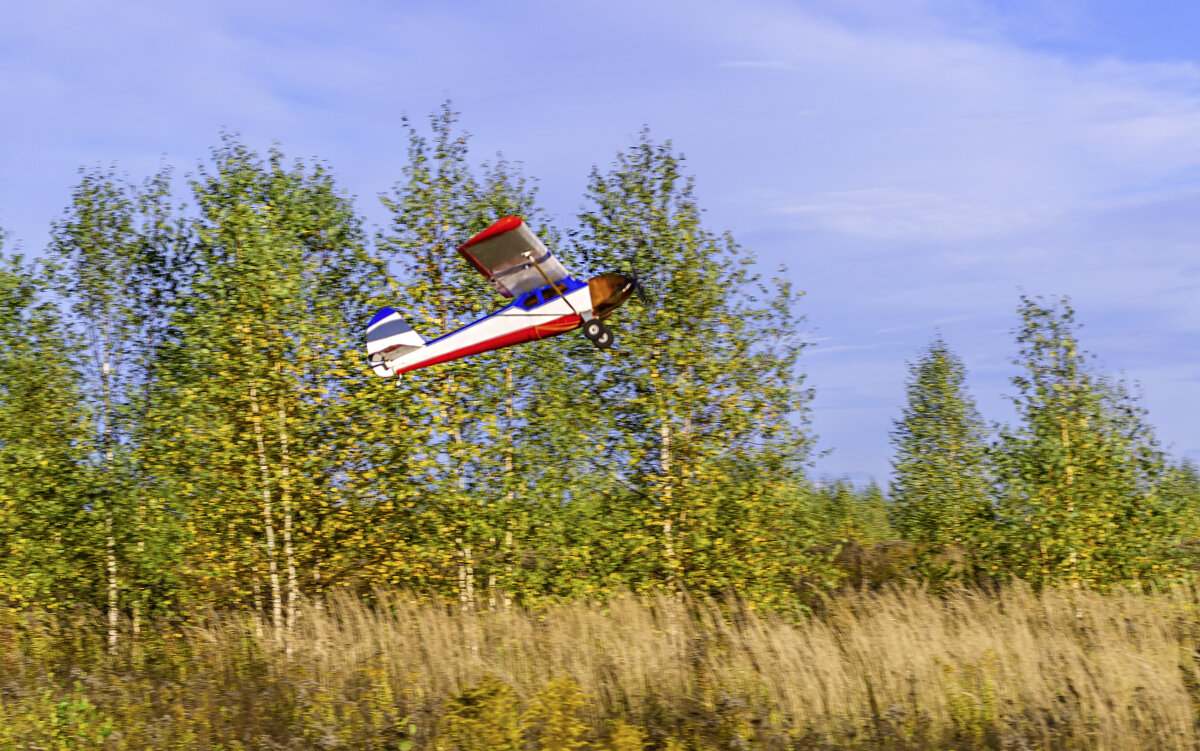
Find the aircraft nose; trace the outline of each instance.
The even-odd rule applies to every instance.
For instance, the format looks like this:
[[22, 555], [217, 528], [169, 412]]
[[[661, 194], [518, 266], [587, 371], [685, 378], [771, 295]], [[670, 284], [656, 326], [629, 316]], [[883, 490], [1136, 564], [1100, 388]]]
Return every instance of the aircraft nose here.
[[593, 313], [600, 318], [605, 318], [624, 302], [634, 292], [635, 280], [631, 277], [621, 273], [611, 272], [590, 279], [588, 283], [592, 303]]

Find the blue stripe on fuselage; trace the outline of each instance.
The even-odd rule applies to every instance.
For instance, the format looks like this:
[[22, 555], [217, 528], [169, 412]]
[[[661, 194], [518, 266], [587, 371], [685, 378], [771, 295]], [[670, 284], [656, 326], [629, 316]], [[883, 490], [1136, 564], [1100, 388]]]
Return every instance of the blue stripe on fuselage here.
[[[512, 308], [518, 307], [521, 302], [527, 299], [531, 295], [539, 295], [543, 290], [547, 289], [552, 285], [545, 286], [519, 296], [503, 308], [471, 323], [454, 330], [426, 343], [427, 348], [442, 340], [460, 333], [472, 327], [480, 324]], [[559, 287], [565, 287], [566, 294], [576, 291], [587, 286], [586, 282], [581, 282], [571, 277], [566, 277], [555, 284]], [[519, 310], [532, 312], [549, 303], [558, 300], [556, 296], [529, 308], [521, 306]]]

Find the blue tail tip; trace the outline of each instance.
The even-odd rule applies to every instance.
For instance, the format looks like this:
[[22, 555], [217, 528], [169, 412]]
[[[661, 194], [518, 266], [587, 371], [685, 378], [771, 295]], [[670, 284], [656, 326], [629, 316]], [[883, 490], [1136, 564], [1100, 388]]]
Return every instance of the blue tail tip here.
[[370, 320], [367, 325], [369, 327], [386, 317], [395, 313], [393, 309], [389, 307], [384, 307], [377, 312]]

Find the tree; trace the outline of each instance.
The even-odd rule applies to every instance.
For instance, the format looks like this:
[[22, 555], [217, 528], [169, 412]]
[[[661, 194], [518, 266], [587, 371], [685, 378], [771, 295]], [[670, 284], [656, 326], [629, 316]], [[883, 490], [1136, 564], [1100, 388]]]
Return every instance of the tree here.
[[[538, 408], [558, 369], [554, 346], [502, 350], [416, 372], [397, 380], [387, 397], [388, 405], [408, 405], [392, 422], [394, 450], [382, 461], [408, 471], [393, 473], [387, 492], [406, 510], [405, 555], [384, 558], [391, 576], [454, 593], [464, 607], [475, 607], [477, 589], [504, 590], [506, 598], [520, 590], [527, 596], [543, 590], [545, 583], [514, 565], [520, 550], [533, 544], [532, 536], [557, 527], [562, 515], [561, 490], [567, 483], [545, 481], [560, 453], [555, 449], [564, 414], [551, 418]], [[522, 215], [552, 249], [556, 247], [556, 232], [536, 203], [533, 187], [503, 160], [476, 169], [469, 160], [468, 138], [456, 131], [456, 116], [448, 103], [428, 119], [433, 136], [427, 137], [409, 123], [409, 152], [401, 178], [383, 201], [393, 216], [390, 229], [378, 239], [382, 257], [399, 272], [389, 303], [419, 329], [441, 334], [492, 312], [504, 303], [454, 248], [504, 215]], [[396, 550], [395, 537], [378, 542], [379, 550]]]
[[[396, 392], [388, 398], [408, 403], [410, 410], [395, 426], [408, 439], [395, 442], [399, 451], [386, 459], [389, 464], [408, 467], [407, 486], [388, 488], [414, 510], [406, 540], [414, 540], [403, 567], [418, 575], [415, 582], [454, 591], [464, 607], [474, 607], [475, 561], [481, 538], [487, 539], [483, 512], [491, 498], [472, 493], [486, 474], [482, 467], [490, 452], [485, 442], [476, 438], [494, 412], [482, 398], [482, 383], [490, 376], [479, 358], [445, 364], [433, 373], [423, 372], [396, 382]], [[396, 285], [394, 305], [418, 330], [437, 336], [482, 316], [495, 304], [489, 288], [455, 252], [456, 245], [488, 224], [490, 217], [477, 200], [478, 182], [467, 159], [469, 139], [455, 130], [456, 116], [448, 102], [429, 119], [433, 139], [426, 138], [406, 119], [410, 147], [401, 178], [383, 200], [392, 215], [391, 231], [379, 238], [380, 250], [388, 263], [399, 268], [403, 281]]]
[[98, 553], [100, 534], [92, 508], [86, 462], [90, 435], [89, 416], [82, 402], [76, 359], [71, 355], [80, 347], [65, 328], [59, 310], [45, 299], [48, 283], [44, 273], [24, 263], [21, 257], [0, 257], [0, 600], [14, 605], [52, 608], [95, 602], [102, 578]]
[[944, 559], [946, 553], [961, 553], [973, 558], [986, 552], [994, 525], [986, 466], [986, 445], [983, 425], [965, 385], [966, 371], [962, 362], [940, 337], [934, 339], [910, 368], [906, 405], [890, 436], [895, 450], [891, 496], [896, 527], [904, 538], [917, 544], [920, 558], [928, 573], [937, 577], [949, 572], [937, 570], [935, 561]]
[[293, 627], [301, 594], [301, 574], [316, 587], [320, 562], [331, 553], [344, 529], [337, 519], [354, 511], [341, 502], [353, 457], [346, 454], [347, 427], [364, 408], [357, 394], [368, 373], [359, 354], [358, 329], [368, 313], [373, 268], [365, 254], [358, 219], [323, 165], [286, 164], [282, 153], [274, 148], [265, 159], [227, 135], [209, 167], [202, 167], [192, 186], [201, 215], [195, 225], [197, 248], [195, 269], [173, 324], [179, 333], [163, 355], [151, 424], [163, 478], [186, 521], [185, 552], [189, 585], [198, 599], [223, 603], [252, 601], [257, 609], [269, 601], [274, 633], [279, 640]]
[[799, 488], [797, 492], [804, 492], [808, 497], [806, 511], [815, 521], [814, 537], [824, 544], [847, 542], [869, 545], [895, 539], [894, 531], [889, 521], [889, 506], [878, 486], [874, 482], [861, 489], [856, 489], [852, 483], [846, 480], [836, 480]]
[[809, 394], [796, 367], [803, 346], [793, 308], [799, 297], [782, 278], [766, 283], [752, 272], [753, 256], [727, 235], [718, 235], [704, 228], [691, 179], [682, 175], [683, 160], [668, 144], [656, 145], [645, 132], [639, 144], [619, 155], [608, 175], [593, 170], [578, 236], [578, 257], [589, 271], [636, 270], [654, 302], [648, 306], [627, 305], [617, 313], [618, 347], [599, 357], [588, 351], [589, 372], [581, 375], [575, 390], [593, 404], [583, 446], [603, 447], [593, 455], [607, 467], [610, 491], [603, 496], [605, 540], [621, 542], [598, 549], [595, 563], [641, 587], [653, 582], [707, 592], [734, 589], [768, 602], [805, 561], [784, 521], [791, 518], [782, 490], [799, 474], [812, 440], [803, 426]]
[[1073, 586], [1098, 586], [1140, 578], [1166, 578], [1178, 573], [1177, 524], [1163, 495], [1167, 467], [1142, 410], [1122, 383], [1095, 372], [1079, 348], [1074, 311], [1066, 299], [1051, 303], [1023, 296], [1020, 308], [1022, 324], [1017, 333], [1024, 373], [1011, 380], [1019, 393], [1013, 398], [1022, 421], [1017, 428], [1002, 429], [993, 452], [998, 486], [998, 517], [1003, 526], [1004, 558], [992, 565], [1040, 585], [1053, 581], [1067, 581]]
[[95, 420], [94, 440], [90, 453], [97, 463], [95, 500], [104, 520], [106, 595], [110, 650], [116, 646], [119, 609], [124, 588], [134, 589], [135, 630], [151, 584], [164, 561], [153, 556], [148, 560], [147, 536], [154, 528], [146, 522], [150, 511], [137, 464], [141, 458], [135, 440], [145, 400], [155, 354], [172, 306], [181, 253], [187, 242], [170, 217], [168, 173], [159, 174], [139, 189], [110, 170], [83, 170], [64, 218], [55, 223], [47, 255], [55, 267], [54, 290], [70, 303], [71, 319], [78, 338], [87, 344], [78, 360], [86, 380], [85, 393]]
[[1166, 483], [1166, 496], [1173, 509], [1172, 516], [1179, 520], [1179, 528], [1182, 541], [1194, 544], [1200, 540], [1200, 466], [1190, 459], [1185, 458], [1169, 469], [1168, 479]]

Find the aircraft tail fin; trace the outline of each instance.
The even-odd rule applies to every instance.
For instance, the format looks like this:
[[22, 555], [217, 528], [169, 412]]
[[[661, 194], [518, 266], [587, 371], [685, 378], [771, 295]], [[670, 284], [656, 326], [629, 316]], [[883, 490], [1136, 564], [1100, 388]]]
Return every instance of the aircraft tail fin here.
[[368, 360], [377, 374], [386, 377], [394, 374], [388, 363], [425, 345], [425, 340], [405, 322], [397, 312], [388, 307], [383, 307], [368, 323], [366, 335]]

